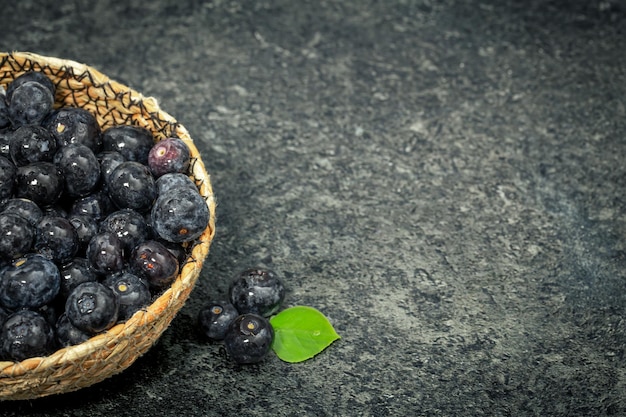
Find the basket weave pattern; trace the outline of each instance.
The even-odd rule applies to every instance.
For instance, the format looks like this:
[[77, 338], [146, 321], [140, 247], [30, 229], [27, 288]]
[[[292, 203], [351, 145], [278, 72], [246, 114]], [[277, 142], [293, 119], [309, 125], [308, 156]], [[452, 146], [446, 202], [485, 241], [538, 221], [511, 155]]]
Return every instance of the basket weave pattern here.
[[103, 130], [113, 125], [128, 124], [144, 127], [151, 131], [157, 141], [172, 136], [180, 137], [188, 146], [191, 152], [190, 175], [197, 185], [209, 208], [210, 218], [208, 227], [193, 245], [189, 257], [182, 267], [180, 274], [171, 286], [148, 307], [136, 313], [129, 319], [79, 345], [63, 348], [46, 357], [30, 358], [18, 363], [0, 361], [0, 400], [32, 399], [49, 395], [73, 391], [92, 385], [124, 370], [153, 345], [169, 325], [189, 296], [198, 278], [215, 232], [215, 201], [211, 184], [203, 162], [187, 130], [171, 116], [160, 109], [155, 99], [144, 96], [128, 87], [114, 81], [91, 67], [72, 61], [28, 53], [0, 53], [0, 85], [6, 86], [19, 75], [30, 70], [40, 71], [47, 75], [56, 86], [55, 107], [67, 106], [82, 107], [90, 111], [95, 117]]

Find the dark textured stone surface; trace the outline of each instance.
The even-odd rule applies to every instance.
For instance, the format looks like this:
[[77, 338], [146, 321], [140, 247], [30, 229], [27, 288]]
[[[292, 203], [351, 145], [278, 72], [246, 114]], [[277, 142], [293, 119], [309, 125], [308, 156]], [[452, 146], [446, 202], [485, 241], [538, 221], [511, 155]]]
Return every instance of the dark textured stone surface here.
[[[591, 416], [626, 415], [625, 317], [626, 261], [626, 106], [626, 8], [620, 1], [429, 1], [203, 1], [186, 0], [109, 2], [79, 0], [68, 2], [19, 1], [4, 5], [0, 49], [29, 51], [82, 61], [148, 95], [152, 95], [192, 133], [211, 174], [218, 201], [218, 231], [200, 281], [191, 298], [157, 345], [123, 374], [77, 393], [35, 401], [1, 404], [3, 416], [152, 416], [156, 415], [419, 416]], [[223, 347], [204, 343], [195, 330], [195, 316], [206, 299], [224, 298], [230, 278], [238, 271], [257, 264], [267, 265], [283, 276], [287, 288], [286, 305], [307, 304], [321, 309], [329, 318], [343, 338], [311, 361], [291, 366], [273, 357], [260, 365], [240, 367], [226, 360]]]

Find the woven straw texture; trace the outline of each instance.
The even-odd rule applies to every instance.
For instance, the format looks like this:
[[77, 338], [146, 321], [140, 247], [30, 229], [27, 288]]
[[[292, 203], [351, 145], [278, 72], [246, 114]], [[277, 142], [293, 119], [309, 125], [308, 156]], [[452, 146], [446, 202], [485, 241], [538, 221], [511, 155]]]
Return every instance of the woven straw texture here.
[[126, 369], [158, 340], [187, 299], [198, 278], [215, 232], [215, 201], [211, 184], [203, 162], [187, 130], [171, 116], [160, 109], [156, 101], [110, 79], [95, 69], [77, 62], [27, 53], [0, 53], [0, 84], [4, 86], [21, 74], [30, 70], [40, 71], [46, 74], [56, 86], [55, 107], [66, 106], [83, 107], [94, 114], [103, 130], [113, 125], [128, 124], [145, 127], [153, 133], [157, 141], [172, 135], [183, 139], [190, 148], [192, 157], [189, 174], [195, 181], [209, 208], [210, 220], [208, 227], [197, 241], [193, 242], [190, 254], [175, 282], [147, 308], [134, 314], [132, 318], [81, 344], [61, 349], [49, 356], [28, 359], [18, 363], [0, 361], [0, 400], [29, 399], [73, 391], [92, 385]]

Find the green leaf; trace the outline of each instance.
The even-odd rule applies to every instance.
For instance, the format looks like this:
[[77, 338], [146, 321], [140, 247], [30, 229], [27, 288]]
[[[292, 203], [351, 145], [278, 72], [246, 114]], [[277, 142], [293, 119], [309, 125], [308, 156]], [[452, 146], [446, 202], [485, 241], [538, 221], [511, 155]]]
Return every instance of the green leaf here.
[[272, 348], [281, 360], [292, 363], [304, 361], [311, 358], [322, 351], [340, 337], [325, 316], [315, 308], [306, 306], [296, 306], [281, 311], [270, 319], [275, 335]]

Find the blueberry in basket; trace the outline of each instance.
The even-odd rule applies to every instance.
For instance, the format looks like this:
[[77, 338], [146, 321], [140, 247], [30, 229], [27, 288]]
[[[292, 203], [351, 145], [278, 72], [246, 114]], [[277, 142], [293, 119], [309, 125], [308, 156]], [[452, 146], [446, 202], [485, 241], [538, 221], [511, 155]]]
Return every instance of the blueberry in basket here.
[[102, 137], [103, 151], [116, 151], [123, 155], [126, 160], [138, 162], [147, 166], [149, 152], [155, 144], [153, 136], [151, 132], [145, 128], [137, 126], [125, 125], [120, 125], [108, 128], [103, 133]]
[[155, 240], [148, 240], [141, 243], [134, 248], [129, 261], [130, 267], [130, 271], [147, 281], [152, 288], [159, 289], [171, 284], [179, 272], [179, 266], [178, 261], [174, 254], [163, 244]]
[[31, 310], [20, 310], [10, 315], [4, 322], [0, 330], [0, 357], [10, 358], [11, 360], [20, 361], [31, 357], [44, 356], [52, 352], [55, 344], [55, 340], [53, 328], [41, 314]]
[[7, 96], [8, 104], [8, 118], [13, 126], [34, 125], [40, 124], [43, 120], [53, 108], [54, 100], [54, 95], [46, 86], [37, 81], [26, 81], [13, 90], [10, 96]]
[[10, 136], [9, 151], [12, 160], [16, 166], [21, 166], [40, 161], [52, 161], [57, 149], [57, 142], [48, 130], [38, 125], [19, 126]]
[[13, 311], [21, 309], [36, 309], [52, 302], [60, 291], [60, 272], [54, 262], [38, 254], [30, 253], [15, 260], [0, 270], [0, 305], [8, 310]]
[[[98, 73], [82, 78], [79, 74], [80, 63], [49, 72], [50, 79], [39, 71], [29, 71], [11, 80], [13, 67], [7, 70], [5, 63], [13, 54], [0, 54], [0, 115], [0, 327], [0, 394], [0, 398], [32, 398], [53, 393], [43, 390], [45, 386], [57, 392], [65, 392], [69, 373], [55, 371], [42, 378], [55, 378], [54, 383], [41, 385], [40, 371], [50, 367], [67, 366], [80, 374], [80, 384], [84, 386], [124, 369], [158, 337], [187, 297], [188, 291], [184, 291], [174, 298], [168, 289], [175, 280], [178, 289], [189, 290], [199, 275], [196, 269], [180, 271], [189, 258], [202, 264], [212, 238], [211, 217], [202, 214], [214, 210], [210, 185], [199, 157], [185, 129], [153, 102], [114, 82], [101, 84], [107, 78]], [[179, 238], [167, 240], [156, 233], [153, 208], [159, 196], [156, 179], [175, 172], [190, 185], [182, 203], [193, 201], [205, 224], [193, 219], [191, 207], [179, 212], [174, 219], [187, 213], [193, 222], [176, 226]], [[118, 331], [109, 331], [112, 327], [129, 319], [141, 309], [147, 309], [146, 324], [128, 331], [135, 343], [123, 349], [131, 356], [120, 358], [115, 347]], [[81, 364], [79, 369], [62, 357], [50, 362], [37, 356], [53, 355], [55, 349], [83, 343], [84, 347], [75, 351]], [[87, 339], [99, 334], [107, 341], [106, 346], [89, 345]], [[200, 187], [189, 178], [192, 155], [201, 163], [194, 165], [193, 175]], [[10, 374], [17, 384], [3, 385], [1, 376]], [[21, 361], [34, 358], [24, 364], [10, 364], [2, 361]], [[102, 358], [110, 365], [101, 369]], [[154, 164], [148, 165], [151, 152]], [[174, 204], [163, 207], [177, 209]]]
[[122, 163], [113, 170], [108, 178], [108, 185], [109, 195], [114, 204], [119, 208], [130, 208], [140, 212], [146, 212], [151, 208], [156, 198], [156, 189], [154, 177], [147, 166], [135, 161], [127, 161]]
[[64, 179], [62, 173], [53, 162], [40, 161], [17, 168], [15, 189], [16, 191], [15, 196], [32, 200], [41, 207], [52, 206], [58, 201], [63, 191], [64, 185]]
[[19, 215], [15, 212], [11, 212], [3, 211], [0, 215], [0, 258], [7, 260], [11, 260], [24, 255], [30, 250], [35, 237], [35, 226], [30, 223], [27, 219]]
[[72, 197], [80, 197], [89, 195], [99, 185], [100, 177], [100, 164], [93, 151], [88, 146], [77, 143], [71, 143], [61, 147], [55, 154], [53, 161], [63, 174], [64, 181], [64, 191], [67, 196]]
[[0, 199], [5, 199], [11, 197], [15, 187], [17, 170], [13, 162], [4, 156], [0, 156]]
[[67, 298], [65, 306], [65, 311], [70, 322], [76, 327], [82, 331], [94, 335], [110, 328], [117, 322], [120, 302], [118, 297], [112, 289], [100, 282], [86, 282], [79, 285], [71, 291]]
[[187, 172], [190, 162], [190, 152], [188, 146], [179, 138], [171, 137], [163, 140], [153, 146], [150, 151], [148, 157], [148, 164], [155, 178], [157, 178], [168, 173], [183, 173]]
[[147, 306], [151, 300], [151, 294], [148, 282], [134, 274], [127, 272], [120, 273], [107, 276], [102, 283], [114, 291], [119, 301], [119, 305], [118, 320], [128, 320], [137, 311]]
[[94, 116], [88, 111], [82, 108], [74, 107], [64, 107], [50, 112], [42, 122], [42, 126], [48, 130], [56, 140], [59, 148], [73, 143], [85, 145], [95, 153], [101, 152], [102, 144], [102, 132]]

